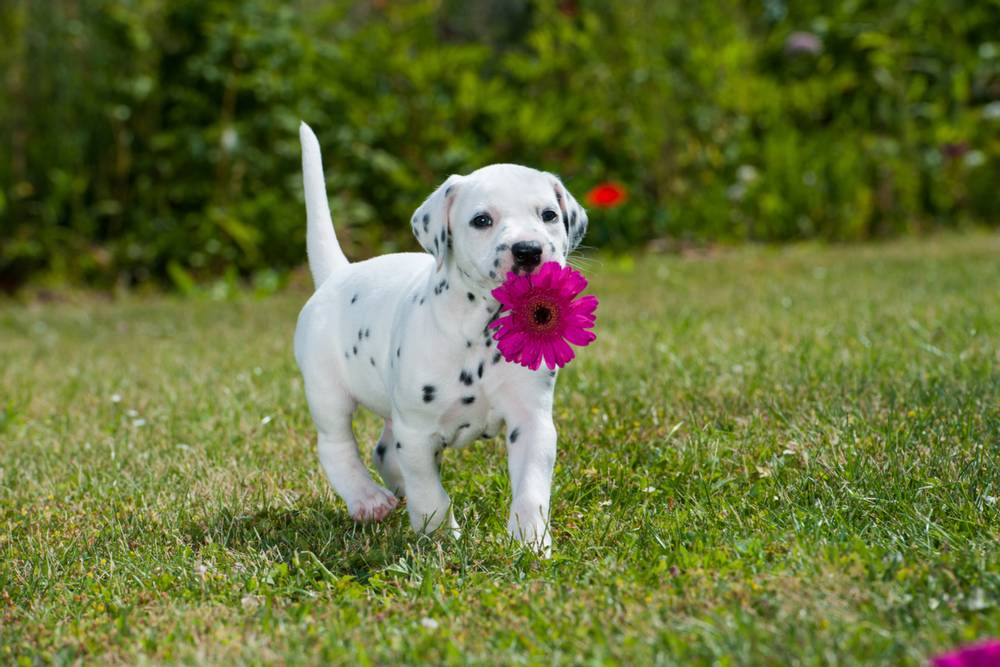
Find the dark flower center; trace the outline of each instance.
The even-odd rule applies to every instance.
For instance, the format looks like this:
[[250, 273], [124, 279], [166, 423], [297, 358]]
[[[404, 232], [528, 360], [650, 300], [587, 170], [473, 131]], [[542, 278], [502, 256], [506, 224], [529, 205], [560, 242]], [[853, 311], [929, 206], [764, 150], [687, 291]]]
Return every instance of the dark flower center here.
[[551, 310], [547, 307], [543, 305], [538, 305], [533, 312], [533, 319], [536, 324], [543, 326], [551, 321], [552, 315]]

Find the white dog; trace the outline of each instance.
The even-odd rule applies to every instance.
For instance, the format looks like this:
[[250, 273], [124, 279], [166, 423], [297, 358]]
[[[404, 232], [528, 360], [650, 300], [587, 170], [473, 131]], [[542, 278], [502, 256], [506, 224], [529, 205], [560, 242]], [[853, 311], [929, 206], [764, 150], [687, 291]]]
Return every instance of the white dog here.
[[[485, 326], [497, 316], [501, 305], [490, 295], [510, 271], [530, 273], [549, 260], [565, 265], [567, 254], [580, 243], [588, 222], [584, 211], [555, 176], [515, 164], [489, 165], [466, 176], [452, 175], [425, 200], [412, 217], [412, 230], [427, 253], [399, 253], [349, 264], [336, 239], [327, 200], [319, 144], [311, 129], [303, 123], [300, 128], [307, 221], [307, 252], [316, 290], [300, 313], [294, 339], [296, 359], [303, 375], [309, 408], [318, 429], [318, 455], [325, 473], [355, 520], [382, 520], [405, 493], [412, 528], [430, 533], [447, 520], [452, 532], [458, 531], [439, 472], [442, 450], [496, 435], [505, 423], [513, 499], [507, 528], [514, 537], [547, 553], [551, 545], [548, 527], [549, 500], [557, 437], [551, 414], [556, 373], [543, 367], [535, 371], [504, 361]], [[387, 488], [374, 482], [360, 457], [350, 421], [358, 402], [384, 418], [384, 429], [374, 448], [374, 461]]]

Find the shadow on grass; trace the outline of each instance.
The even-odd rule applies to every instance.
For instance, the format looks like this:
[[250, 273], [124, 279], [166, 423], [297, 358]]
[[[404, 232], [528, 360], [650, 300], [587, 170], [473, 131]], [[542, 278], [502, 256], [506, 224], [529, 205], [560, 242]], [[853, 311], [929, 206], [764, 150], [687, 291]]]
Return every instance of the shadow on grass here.
[[200, 521], [191, 522], [184, 531], [192, 548], [200, 550], [217, 544], [239, 558], [242, 553], [249, 561], [266, 553], [267, 559], [292, 565], [296, 562], [319, 564], [334, 576], [351, 575], [364, 584], [372, 573], [398, 561], [406, 552], [405, 510], [397, 509], [385, 522], [374, 524], [360, 524], [352, 520], [341, 507], [318, 498], [300, 501], [291, 507], [266, 506], [250, 514], [238, 513], [226, 507]]

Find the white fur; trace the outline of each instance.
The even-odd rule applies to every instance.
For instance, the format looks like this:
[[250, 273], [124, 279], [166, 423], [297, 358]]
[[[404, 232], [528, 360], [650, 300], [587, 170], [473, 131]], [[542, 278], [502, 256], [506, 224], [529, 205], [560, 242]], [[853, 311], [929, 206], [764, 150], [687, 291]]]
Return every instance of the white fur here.
[[[447, 447], [461, 447], [480, 437], [494, 437], [505, 424], [513, 498], [507, 527], [513, 536], [547, 553], [550, 549], [549, 498], [557, 443], [551, 408], [556, 375], [543, 366], [535, 372], [501, 359], [486, 327], [500, 309], [490, 293], [515, 266], [510, 247], [518, 241], [536, 241], [542, 245], [542, 261], [565, 263], [567, 254], [580, 242], [586, 227], [586, 214], [554, 175], [515, 165], [490, 165], [465, 176], [451, 176], [416, 210], [410, 226], [427, 252], [393, 254], [349, 264], [334, 235], [325, 189], [318, 140], [304, 122], [300, 129], [308, 223], [307, 250], [316, 290], [301, 312], [295, 334], [295, 356], [304, 378], [307, 400], [318, 431], [319, 458], [326, 475], [356, 520], [381, 520], [391, 512], [405, 493], [412, 528], [425, 533], [447, 521], [453, 533], [458, 531], [439, 473], [440, 456]], [[361, 459], [351, 427], [351, 416], [359, 402], [385, 419], [385, 426], [372, 454], [385, 486], [375, 483]], [[469, 222], [482, 212], [491, 215], [494, 224], [486, 229], [475, 229]], [[557, 212], [556, 221], [542, 222], [544, 210]]]

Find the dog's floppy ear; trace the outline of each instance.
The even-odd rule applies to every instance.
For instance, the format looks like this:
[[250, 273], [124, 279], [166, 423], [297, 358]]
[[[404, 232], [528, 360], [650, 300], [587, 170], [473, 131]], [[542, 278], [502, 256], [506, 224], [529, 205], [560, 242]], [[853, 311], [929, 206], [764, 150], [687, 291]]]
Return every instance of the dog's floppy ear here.
[[445, 262], [451, 243], [450, 210], [463, 177], [458, 175], [452, 175], [441, 185], [417, 208], [411, 221], [412, 230], [417, 240], [424, 249], [435, 257], [439, 269]]
[[565, 187], [558, 176], [550, 173], [549, 176], [552, 180], [555, 192], [561, 211], [561, 217], [567, 234], [568, 246], [568, 252], [575, 250], [580, 244], [587, 230], [588, 220], [585, 209], [581, 206]]

